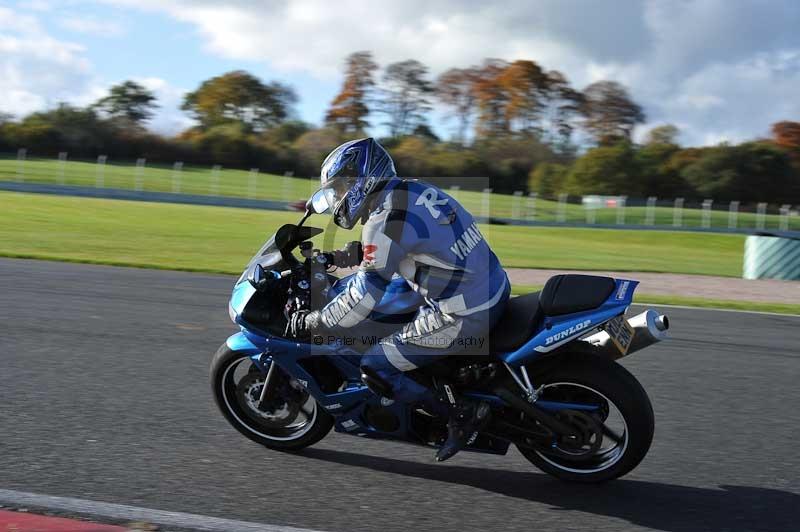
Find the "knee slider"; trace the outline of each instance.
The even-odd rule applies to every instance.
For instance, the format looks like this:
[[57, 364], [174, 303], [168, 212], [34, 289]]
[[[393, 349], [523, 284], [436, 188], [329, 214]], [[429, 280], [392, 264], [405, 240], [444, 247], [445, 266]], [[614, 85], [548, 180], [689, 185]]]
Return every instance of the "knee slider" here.
[[361, 379], [372, 392], [381, 397], [392, 399], [394, 398], [394, 393], [391, 385], [384, 379], [373, 369], [367, 366], [363, 365], [359, 368], [361, 369]]

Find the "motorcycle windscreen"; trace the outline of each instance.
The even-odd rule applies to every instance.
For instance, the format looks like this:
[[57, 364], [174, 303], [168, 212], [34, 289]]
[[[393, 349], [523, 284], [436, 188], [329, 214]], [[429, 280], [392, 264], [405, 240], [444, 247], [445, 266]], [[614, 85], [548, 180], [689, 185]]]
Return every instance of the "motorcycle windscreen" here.
[[251, 259], [236, 284], [238, 284], [245, 280], [248, 274], [256, 264], [260, 264], [265, 270], [270, 270], [282, 260], [282, 256], [275, 243], [275, 235], [273, 234], [270, 238]]

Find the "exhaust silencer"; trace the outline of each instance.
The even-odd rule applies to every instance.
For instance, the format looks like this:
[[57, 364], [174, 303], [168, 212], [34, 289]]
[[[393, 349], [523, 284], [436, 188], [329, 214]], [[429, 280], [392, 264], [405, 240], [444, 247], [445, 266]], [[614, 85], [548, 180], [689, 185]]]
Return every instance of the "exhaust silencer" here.
[[652, 308], [627, 320], [628, 324], [635, 332], [627, 352], [623, 354], [606, 331], [600, 331], [581, 340], [587, 342], [593, 346], [595, 352], [612, 359], [619, 359], [667, 338], [667, 331], [669, 327], [669, 320], [667, 316], [659, 314]]

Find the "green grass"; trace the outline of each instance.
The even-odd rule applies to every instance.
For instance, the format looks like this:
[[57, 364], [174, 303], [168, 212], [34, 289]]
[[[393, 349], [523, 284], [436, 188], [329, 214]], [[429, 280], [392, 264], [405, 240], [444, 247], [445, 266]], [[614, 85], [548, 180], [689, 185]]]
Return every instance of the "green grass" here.
[[[637, 293], [634, 298], [634, 303], [639, 304], [667, 305], [732, 310], [738, 310], [777, 313], [795, 315], [800, 315], [800, 304], [792, 304], [730, 300], [709, 299], [679, 296], [655, 295], [645, 293], [641, 294]], [[512, 295], [521, 295], [542, 290], [542, 285], [517, 285], [512, 286]]]
[[740, 235], [730, 235], [675, 232], [658, 232], [604, 229], [564, 228], [524, 228], [509, 226], [490, 226], [487, 230], [492, 245], [506, 266], [562, 269], [660, 272], [714, 275], [741, 277], [744, 237]]
[[[300, 216], [293, 212], [270, 211], [97, 199], [0, 192], [0, 255], [207, 272], [239, 273], [247, 260], [280, 224], [296, 222]], [[736, 277], [740, 276], [744, 237], [739, 235], [560, 228], [537, 228], [506, 226], [482, 226], [482, 231], [507, 267], [666, 272], [717, 275]], [[332, 228], [319, 238], [319, 244], [328, 249], [358, 237], [358, 233], [339, 230]], [[309, 223], [325, 227], [330, 217], [314, 217]]]
[[[67, 197], [0, 192], [0, 256], [15, 257], [217, 273], [238, 274], [267, 237], [281, 224], [298, 221], [298, 213]], [[566, 269], [598, 269], [726, 275], [736, 277], [740, 276], [743, 237], [734, 235], [557, 228], [530, 228], [503, 226], [482, 226], [482, 230], [506, 266]], [[762, 303], [637, 294], [636, 302], [800, 314], [800, 305]], [[330, 230], [318, 238], [318, 244], [328, 250], [358, 236], [351, 232]], [[527, 293], [541, 287], [514, 285], [514, 294]], [[315, 224], [325, 228], [329, 218], [319, 217]]]
[[634, 303], [660, 305], [670, 305], [731, 310], [739, 310], [780, 313], [785, 314], [800, 315], [800, 304], [790, 304], [763, 302], [756, 302], [729, 300], [708, 299], [677, 296], [667, 296], [643, 294], [641, 296], [637, 295], [634, 299]]
[[0, 158], [0, 180], [37, 183], [127, 189], [137, 189], [148, 191], [225, 196], [288, 201], [306, 198], [318, 187], [318, 178], [313, 179], [287, 178], [275, 174], [257, 173], [241, 170], [221, 169], [217, 171], [207, 167], [184, 166], [180, 171], [174, 170], [172, 166], [147, 164], [139, 170], [134, 164], [109, 162], [102, 166], [92, 162], [69, 161], [64, 163], [49, 159], [31, 159], [20, 162], [15, 159]]
[[[225, 169], [216, 172], [207, 167], [185, 167], [176, 173], [170, 165], [147, 165], [139, 171], [134, 164], [110, 161], [101, 168], [93, 162], [68, 161], [64, 163], [50, 159], [29, 159], [21, 162], [7, 155], [0, 157], [0, 180], [115, 188], [252, 198], [257, 199], [292, 201], [308, 198], [318, 184], [317, 178], [288, 178], [277, 175]], [[510, 195], [491, 194], [488, 208], [491, 216], [505, 218], [513, 217], [531, 219], [533, 213], [537, 221], [556, 221], [558, 217], [558, 202], [541, 199], [536, 201], [534, 213], [527, 198], [516, 198]], [[483, 193], [463, 190], [455, 193], [455, 197], [476, 215], [484, 214]], [[587, 212], [581, 205], [569, 204], [565, 208], [565, 221], [587, 223]], [[625, 212], [625, 224], [646, 224], [646, 207], [626, 207]], [[617, 224], [617, 208], [602, 208], [594, 211], [595, 224]], [[654, 219], [656, 225], [672, 226], [674, 212], [671, 207], [656, 207]], [[702, 226], [702, 210], [683, 209], [683, 225], [689, 227]], [[728, 213], [724, 211], [711, 211], [711, 227], [728, 228]], [[737, 227], [755, 228], [756, 215], [743, 209], [738, 218]], [[765, 228], [778, 230], [780, 217], [774, 214], [765, 217]], [[789, 217], [789, 228], [800, 230], [800, 216]]]

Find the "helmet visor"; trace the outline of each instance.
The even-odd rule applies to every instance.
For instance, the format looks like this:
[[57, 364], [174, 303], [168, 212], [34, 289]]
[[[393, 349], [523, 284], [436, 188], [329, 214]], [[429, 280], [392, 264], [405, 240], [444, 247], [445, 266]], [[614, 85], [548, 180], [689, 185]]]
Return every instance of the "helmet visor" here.
[[333, 212], [338, 204], [347, 196], [349, 190], [355, 185], [357, 178], [346, 176], [339, 176], [328, 180], [325, 186], [319, 189], [312, 197], [312, 202], [314, 209], [317, 213]]

